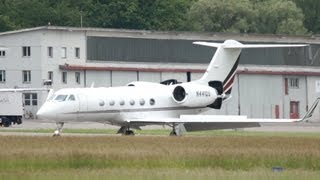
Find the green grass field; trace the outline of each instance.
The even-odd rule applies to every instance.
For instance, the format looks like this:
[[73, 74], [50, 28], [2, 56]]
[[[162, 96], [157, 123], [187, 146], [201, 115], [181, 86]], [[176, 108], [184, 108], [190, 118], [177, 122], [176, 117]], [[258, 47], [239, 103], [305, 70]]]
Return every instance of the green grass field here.
[[[316, 133], [276, 133], [220, 131], [212, 131], [200, 133], [190, 134], [183, 137], [153, 136], [138, 136], [134, 137], [116, 136], [69, 136], [55, 138], [47, 136], [0, 136], [0, 179], [107, 179], [182, 179], [270, 179], [320, 179], [320, 135]], [[273, 172], [272, 167], [279, 166], [284, 168], [284, 172]], [[157, 130], [150, 134], [167, 134], [166, 130]], [[72, 131], [79, 133], [80, 129]], [[87, 130], [93, 133], [95, 130]]]

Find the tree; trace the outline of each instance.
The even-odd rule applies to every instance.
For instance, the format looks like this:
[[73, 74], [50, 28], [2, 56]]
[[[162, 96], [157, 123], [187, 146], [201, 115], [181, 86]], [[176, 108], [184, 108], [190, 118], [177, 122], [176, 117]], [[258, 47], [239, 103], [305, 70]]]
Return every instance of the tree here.
[[95, 3], [92, 3], [91, 7], [88, 10], [88, 18], [92, 21], [90, 26], [99, 27], [128, 28], [133, 29], [140, 29], [163, 30], [181, 30], [184, 26], [187, 19], [185, 15], [188, 11], [191, 5], [194, 0], [156, 0], [152, 1], [148, 0], [133, 0], [129, 1], [125, 0], [115, 0], [103, 1], [101, 0]]
[[16, 26], [12, 22], [8, 16], [0, 15], [0, 32], [14, 30]]
[[259, 33], [282, 34], [306, 34], [307, 32], [303, 24], [304, 16], [301, 10], [296, 6], [294, 2], [286, 0], [268, 0], [257, 3], [256, 7], [258, 14], [258, 18], [256, 19], [257, 31]]
[[315, 34], [319, 34], [320, 32], [320, 1], [318, 0], [294, 0], [294, 1], [299, 8], [301, 8], [305, 16], [304, 25], [308, 30], [309, 31]]
[[256, 12], [253, 9], [252, 5], [249, 0], [222, 0], [224, 1], [218, 0], [199, 0], [198, 2], [194, 3], [189, 12], [188, 15], [190, 22], [190, 30], [204, 31], [225, 32], [253, 32], [255, 27], [254, 26], [254, 20]]
[[140, 10], [140, 16], [143, 21], [145, 25], [146, 29], [159, 30], [186, 30], [186, 25], [188, 20], [186, 15], [189, 10], [191, 6], [195, 0], [156, 0], [152, 1], [146, 0], [139, 0], [141, 12]]
[[304, 34], [307, 32], [303, 24], [304, 17], [302, 11], [292, 1], [286, 0], [267, 0], [263, 1], [253, 0], [240, 0], [242, 1], [234, 0], [200, 0], [194, 4], [189, 11], [189, 17], [191, 24], [191, 30], [222, 32], [240, 32], [259, 33], [282, 34]]

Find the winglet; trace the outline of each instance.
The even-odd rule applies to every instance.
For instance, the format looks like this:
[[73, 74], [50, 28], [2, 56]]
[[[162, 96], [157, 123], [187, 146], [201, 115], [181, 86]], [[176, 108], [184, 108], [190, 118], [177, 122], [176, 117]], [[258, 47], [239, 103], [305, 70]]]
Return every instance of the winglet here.
[[310, 120], [310, 119], [314, 114], [316, 108], [319, 104], [320, 98], [319, 96], [314, 102], [313, 104], [306, 114], [302, 119], [301, 121], [310, 122], [320, 122], [320, 117], [317, 117], [319, 118], [315, 121]]

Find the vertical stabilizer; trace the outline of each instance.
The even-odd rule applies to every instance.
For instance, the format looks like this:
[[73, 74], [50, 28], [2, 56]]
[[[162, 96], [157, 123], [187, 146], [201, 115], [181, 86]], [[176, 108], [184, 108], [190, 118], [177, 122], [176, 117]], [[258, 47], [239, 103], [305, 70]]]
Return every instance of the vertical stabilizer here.
[[223, 95], [230, 95], [239, 61], [241, 52], [242, 49], [247, 48], [271, 48], [294, 47], [303, 47], [308, 45], [302, 44], [247, 44], [243, 44], [237, 41], [233, 40], [227, 40], [222, 43], [200, 42], [194, 42], [194, 44], [218, 48], [217, 49], [207, 69], [202, 78], [194, 82], [203, 84], [210, 85], [210, 82], [214, 81], [218, 81], [222, 82], [223, 86]]
[[[216, 47], [217, 49], [205, 73], [202, 77], [202, 78], [197, 81], [202, 84], [207, 84], [211, 81], [219, 81], [223, 83], [223, 93], [226, 94], [230, 94], [239, 61], [240, 54], [241, 52], [241, 48], [242, 44], [234, 40], [227, 40], [223, 43], [218, 43], [198, 42], [194, 42], [194, 44], [204, 45], [205, 46]], [[231, 47], [236, 47], [234, 48]]]

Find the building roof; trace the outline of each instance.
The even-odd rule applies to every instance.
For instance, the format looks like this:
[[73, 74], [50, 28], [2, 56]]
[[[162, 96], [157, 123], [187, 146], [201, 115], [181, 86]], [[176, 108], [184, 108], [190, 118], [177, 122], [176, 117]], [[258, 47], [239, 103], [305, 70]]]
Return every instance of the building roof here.
[[228, 39], [234, 39], [239, 41], [252, 42], [262, 42], [285, 43], [299, 43], [320, 44], [320, 36], [310, 35], [282, 35], [260, 34], [250, 34], [228, 33], [204, 32], [171, 31], [162, 31], [140, 30], [119, 29], [103, 28], [91, 28], [87, 27], [83, 28], [77, 27], [46, 26], [42, 26], [38, 27], [30, 28], [18, 30], [5, 32], [0, 33], [0, 36], [10, 35], [20, 33], [36, 31], [44, 30], [51, 31], [66, 31], [73, 32], [71, 31], [85, 32], [88, 34], [93, 34], [97, 36], [116, 37], [146, 38], [153, 39], [174, 39], [193, 40], [216, 41], [222, 41]]

